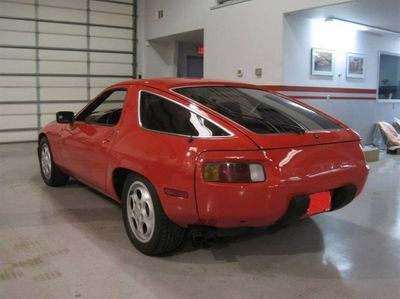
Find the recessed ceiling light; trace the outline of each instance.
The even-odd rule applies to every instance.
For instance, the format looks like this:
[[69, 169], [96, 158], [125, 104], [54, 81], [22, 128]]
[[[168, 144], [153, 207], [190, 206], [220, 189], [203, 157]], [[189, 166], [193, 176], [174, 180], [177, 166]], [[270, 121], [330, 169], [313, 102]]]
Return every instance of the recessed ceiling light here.
[[382, 28], [351, 21], [333, 17], [330, 17], [325, 19], [326, 22], [331, 22], [343, 25], [358, 31], [372, 31], [370, 32], [389, 34], [396, 35], [400, 35], [400, 32], [395, 31]]

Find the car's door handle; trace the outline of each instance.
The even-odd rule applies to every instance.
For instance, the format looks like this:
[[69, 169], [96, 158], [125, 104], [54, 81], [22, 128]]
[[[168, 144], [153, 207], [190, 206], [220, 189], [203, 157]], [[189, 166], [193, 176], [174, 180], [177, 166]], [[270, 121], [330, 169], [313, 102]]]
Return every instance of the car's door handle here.
[[101, 143], [104, 144], [110, 143], [113, 135], [114, 135], [115, 131], [113, 130], [111, 130], [105, 137], [104, 135], [105, 139], [102, 140]]

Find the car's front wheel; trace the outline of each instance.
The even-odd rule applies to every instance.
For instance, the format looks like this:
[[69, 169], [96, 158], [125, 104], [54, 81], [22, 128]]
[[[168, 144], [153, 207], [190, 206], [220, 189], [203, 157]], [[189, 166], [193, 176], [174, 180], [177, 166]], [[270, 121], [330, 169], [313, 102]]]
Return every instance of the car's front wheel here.
[[52, 186], [61, 186], [66, 184], [69, 180], [69, 176], [61, 171], [55, 163], [52, 157], [52, 154], [48, 140], [46, 137], [41, 137], [39, 144], [39, 155], [41, 174], [44, 181], [47, 185]]
[[184, 235], [184, 229], [171, 222], [165, 214], [162, 207], [156, 191], [152, 184], [144, 177], [134, 174], [130, 174], [125, 181], [122, 196], [122, 210], [124, 223], [129, 239], [136, 248], [143, 253], [149, 255], [161, 255], [175, 250], [182, 242]]

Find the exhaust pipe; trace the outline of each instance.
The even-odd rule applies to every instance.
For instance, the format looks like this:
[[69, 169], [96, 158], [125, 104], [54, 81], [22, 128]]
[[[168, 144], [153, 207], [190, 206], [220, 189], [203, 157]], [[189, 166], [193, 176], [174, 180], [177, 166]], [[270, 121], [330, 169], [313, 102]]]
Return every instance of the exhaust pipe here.
[[204, 239], [204, 235], [203, 233], [198, 231], [194, 231], [193, 233], [192, 231], [192, 243], [194, 247], [201, 247], [201, 246], [203, 243]]
[[204, 240], [207, 245], [210, 245], [215, 243], [217, 239], [214, 233], [210, 232], [206, 232], [204, 236]]

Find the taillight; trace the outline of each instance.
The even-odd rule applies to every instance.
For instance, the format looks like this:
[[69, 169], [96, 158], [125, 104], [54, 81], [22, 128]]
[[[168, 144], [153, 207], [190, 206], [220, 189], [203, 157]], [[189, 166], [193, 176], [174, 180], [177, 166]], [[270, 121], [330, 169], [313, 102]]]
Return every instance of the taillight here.
[[205, 163], [203, 169], [203, 177], [205, 181], [212, 182], [242, 183], [261, 182], [265, 181], [265, 176], [264, 169], [262, 165], [257, 163], [217, 163], [212, 162], [208, 163]]

